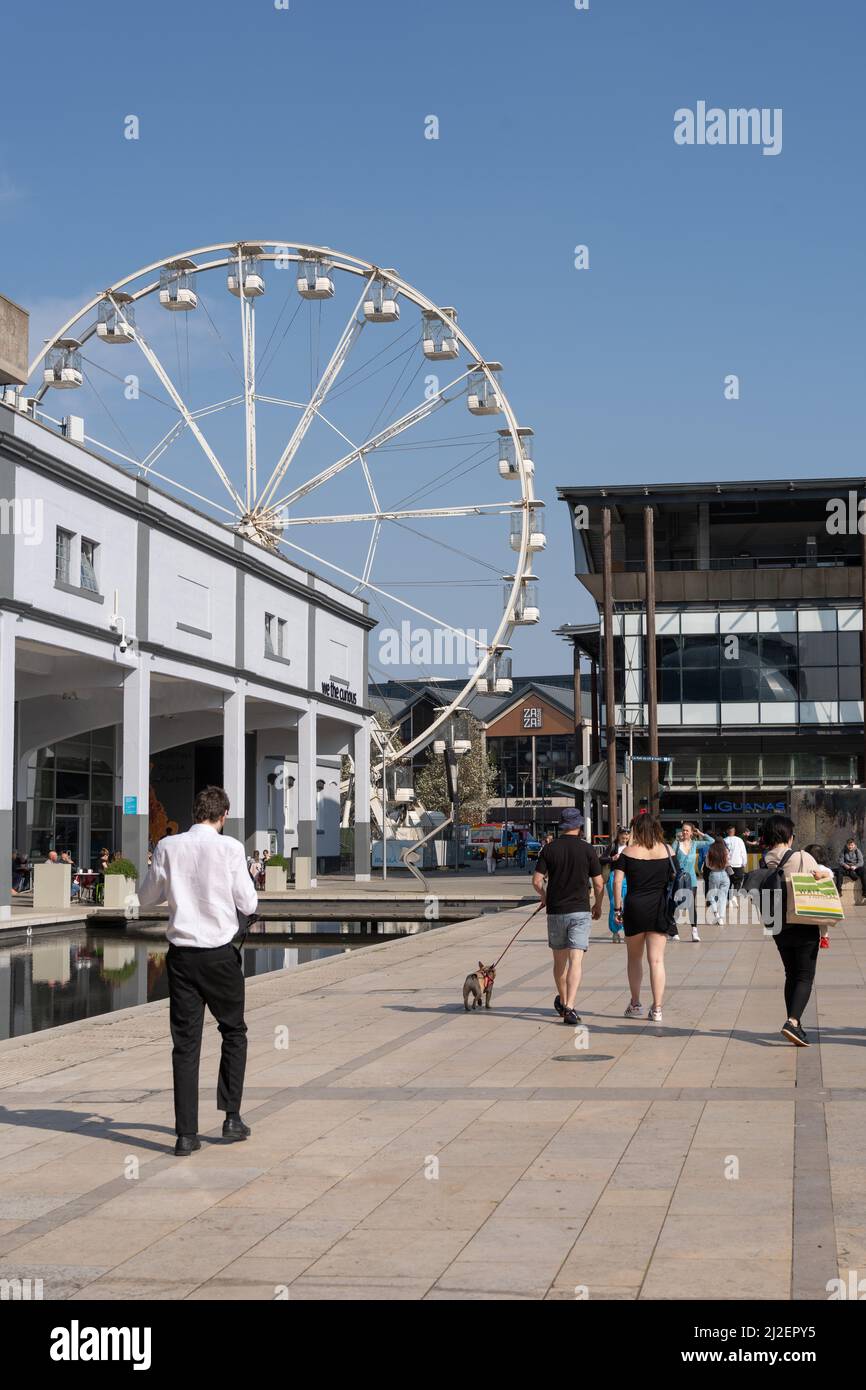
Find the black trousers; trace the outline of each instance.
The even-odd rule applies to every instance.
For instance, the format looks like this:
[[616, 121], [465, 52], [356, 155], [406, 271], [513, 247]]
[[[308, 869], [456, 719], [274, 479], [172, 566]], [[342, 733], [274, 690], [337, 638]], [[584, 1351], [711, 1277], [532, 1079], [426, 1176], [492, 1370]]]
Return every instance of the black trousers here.
[[856, 879], [860, 881], [862, 891], [866, 894], [866, 868], [860, 869], [838, 866], [835, 871], [834, 875], [837, 891], [841, 892], [845, 877]]
[[167, 954], [176, 1130], [178, 1134], [196, 1134], [198, 1129], [199, 1068], [205, 1004], [217, 1021], [222, 1043], [217, 1096], [218, 1109], [228, 1112], [240, 1111], [247, 1053], [247, 1029], [244, 1020], [245, 983], [239, 949], [230, 943], [216, 948], [178, 947], [170, 943]]
[[784, 927], [774, 938], [783, 963], [785, 974], [784, 996], [788, 1018], [800, 1021], [811, 994], [817, 965], [820, 933], [818, 927], [793, 925]]

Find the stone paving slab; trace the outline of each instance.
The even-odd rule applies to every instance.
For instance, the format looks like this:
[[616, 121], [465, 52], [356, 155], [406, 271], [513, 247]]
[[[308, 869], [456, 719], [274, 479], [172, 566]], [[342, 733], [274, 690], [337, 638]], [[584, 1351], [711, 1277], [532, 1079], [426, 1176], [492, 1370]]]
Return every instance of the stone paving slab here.
[[494, 960], [528, 912], [513, 909], [247, 981], [250, 1056], [244, 1109], [254, 1134], [246, 1144], [223, 1145], [214, 1097], [220, 1037], [209, 1019], [202, 1048], [202, 1151], [187, 1160], [174, 1160], [167, 1004], [157, 1003], [0, 1043], [0, 1278], [42, 1278], [47, 1299], [377, 1300], [826, 1298], [827, 1280], [866, 1265], [865, 997], [866, 909], [852, 910], [819, 960], [818, 987], [806, 1022], [821, 1040], [809, 1051], [782, 1042], [781, 970], [774, 944], [752, 926], [706, 927], [702, 944], [672, 943], [667, 950], [668, 989], [662, 1026], [626, 1019], [625, 951], [596, 923], [579, 1002], [585, 1033], [557, 1022], [543, 918], [533, 920], [502, 963], [491, 1011], [463, 1012], [461, 979], [478, 959]]

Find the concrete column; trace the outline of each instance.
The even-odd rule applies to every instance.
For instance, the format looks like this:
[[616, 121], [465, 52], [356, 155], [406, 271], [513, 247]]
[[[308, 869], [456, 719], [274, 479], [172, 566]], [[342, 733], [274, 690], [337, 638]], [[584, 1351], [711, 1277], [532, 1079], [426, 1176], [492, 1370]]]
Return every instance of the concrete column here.
[[29, 841], [27, 831], [27, 795], [28, 775], [27, 758], [21, 756], [19, 746], [17, 759], [15, 797], [15, 821], [13, 831], [13, 838], [14, 846], [20, 853], [29, 854]]
[[14, 629], [15, 615], [0, 611], [0, 920], [7, 920], [11, 917], [12, 889], [11, 863], [13, 850], [14, 810], [13, 794], [15, 754], [15, 642]]
[[605, 722], [608, 777], [608, 830], [612, 840], [615, 836], [617, 827], [616, 712], [615, 700], [612, 565], [611, 509], [606, 505], [602, 511], [603, 565], [604, 664], [605, 686]]
[[[648, 751], [651, 756], [658, 757], [659, 750], [658, 743], [657, 683], [656, 660], [656, 594], [654, 548], [654, 513], [652, 505], [644, 507], [645, 589], [645, 621], [646, 629], [645, 652], [646, 697], [648, 722]], [[659, 813], [659, 764], [653, 761], [649, 766], [649, 814], [655, 818]]]
[[146, 871], [149, 836], [150, 687], [150, 668], [141, 657], [139, 664], [125, 676], [123, 684], [123, 723], [122, 732], [123, 748], [121, 838], [122, 855], [134, 862], [142, 879]]
[[298, 720], [298, 767], [297, 792], [298, 820], [297, 824], [298, 836], [295, 887], [301, 889], [316, 886], [317, 850], [317, 814], [318, 806], [316, 786], [317, 772], [317, 714], [315, 706], [311, 705], [310, 709], [300, 714]]
[[370, 880], [371, 847], [370, 840], [370, 734], [367, 726], [363, 725], [354, 730], [353, 743], [354, 777], [354, 880], [365, 882]]
[[245, 755], [246, 735], [245, 690], [236, 690], [225, 695], [223, 710], [223, 784], [230, 801], [230, 809], [225, 828], [225, 834], [245, 842]]
[[862, 763], [861, 784], [866, 782], [866, 532], [862, 532], [861, 537], [861, 597], [862, 619], [861, 644], [861, 696], [864, 702], [864, 741], [862, 753]]

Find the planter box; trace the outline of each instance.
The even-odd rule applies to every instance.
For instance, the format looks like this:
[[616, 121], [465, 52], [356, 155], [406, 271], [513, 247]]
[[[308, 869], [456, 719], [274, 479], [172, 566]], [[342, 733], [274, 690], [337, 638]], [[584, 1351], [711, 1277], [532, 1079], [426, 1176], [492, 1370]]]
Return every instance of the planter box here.
[[34, 866], [33, 875], [34, 909], [40, 911], [61, 910], [70, 907], [71, 897], [71, 865], [46, 862]]
[[267, 867], [265, 870], [265, 881], [264, 892], [278, 892], [282, 893], [287, 891], [287, 872], [285, 868], [279, 867]]
[[104, 889], [103, 906], [116, 910], [124, 910], [127, 905], [127, 898], [136, 892], [136, 880], [127, 878], [118, 874], [106, 874], [104, 878]]

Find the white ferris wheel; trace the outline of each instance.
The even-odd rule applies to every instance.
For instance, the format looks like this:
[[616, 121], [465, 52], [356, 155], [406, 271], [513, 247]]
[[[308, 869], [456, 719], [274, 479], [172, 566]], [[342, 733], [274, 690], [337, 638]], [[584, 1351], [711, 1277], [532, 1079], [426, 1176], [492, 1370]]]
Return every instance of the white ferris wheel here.
[[[540, 620], [532, 556], [545, 545], [542, 504], [534, 497], [533, 431], [519, 425], [503, 388], [500, 363], [482, 358], [449, 307], [440, 307], [396, 273], [339, 251], [290, 241], [243, 241], [196, 248], [137, 269], [89, 300], [50, 337], [32, 363], [24, 408], [54, 424], [52, 393], [75, 390], [87, 446], [263, 546], [283, 554], [365, 598], [381, 626], [405, 633], [408, 620], [453, 640], [467, 671], [464, 685], [445, 698], [433, 725], [390, 757], [406, 758], [461, 706], [473, 689], [506, 694], [511, 690], [509, 648], [514, 628]], [[422, 651], [417, 674], [428, 675]]]

